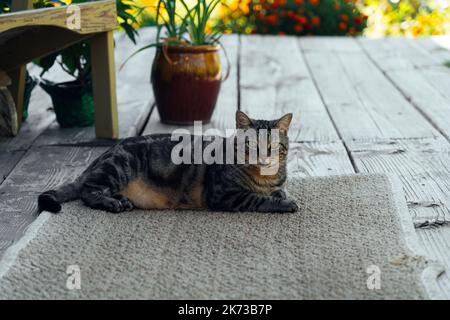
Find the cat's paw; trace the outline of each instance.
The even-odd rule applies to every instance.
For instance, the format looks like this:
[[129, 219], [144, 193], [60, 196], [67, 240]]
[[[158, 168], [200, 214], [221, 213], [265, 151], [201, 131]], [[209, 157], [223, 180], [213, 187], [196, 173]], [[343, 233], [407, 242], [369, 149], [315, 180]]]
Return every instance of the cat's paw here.
[[115, 195], [114, 198], [120, 201], [121, 204], [124, 209], [124, 211], [130, 211], [134, 209], [134, 206], [132, 202], [126, 197], [119, 194], [117, 195]]
[[286, 193], [282, 190], [276, 190], [276, 191], [272, 193], [272, 196], [276, 198], [283, 199], [287, 199]]
[[48, 211], [52, 213], [57, 213], [61, 211], [61, 205], [57, 200], [55, 191], [48, 191], [38, 196], [38, 212], [40, 213], [43, 211]]
[[298, 205], [292, 200], [282, 200], [280, 203], [280, 212], [284, 212], [293, 213], [298, 211], [299, 209]]
[[109, 198], [110, 199], [106, 199], [103, 201], [101, 209], [102, 209], [111, 213], [118, 213], [126, 211], [127, 209], [126, 205], [121, 200]]

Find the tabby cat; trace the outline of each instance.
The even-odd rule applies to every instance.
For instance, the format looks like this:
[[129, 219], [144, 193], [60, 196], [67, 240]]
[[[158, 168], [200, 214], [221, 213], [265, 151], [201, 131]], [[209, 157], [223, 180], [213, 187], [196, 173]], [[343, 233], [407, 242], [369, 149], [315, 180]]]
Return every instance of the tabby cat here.
[[122, 141], [107, 151], [93, 162], [76, 180], [57, 189], [44, 192], [38, 198], [39, 211], [60, 212], [62, 203], [80, 198], [89, 207], [115, 213], [132, 210], [133, 208], [150, 209], [198, 209], [202, 208], [217, 211], [295, 212], [299, 209], [294, 201], [287, 199], [283, 186], [286, 180], [286, 164], [288, 152], [288, 130], [293, 114], [287, 114], [280, 119], [271, 121], [250, 119], [245, 113], [238, 111], [236, 115], [236, 127], [244, 131], [250, 129], [263, 132], [278, 129], [279, 135], [278, 147], [269, 144], [270, 148], [278, 148], [277, 159], [278, 169], [276, 173], [271, 175], [261, 175], [261, 169], [265, 164], [258, 162], [254, 164], [174, 164], [171, 160], [172, 148], [180, 142], [171, 140], [171, 134], [162, 134], [129, 138]]

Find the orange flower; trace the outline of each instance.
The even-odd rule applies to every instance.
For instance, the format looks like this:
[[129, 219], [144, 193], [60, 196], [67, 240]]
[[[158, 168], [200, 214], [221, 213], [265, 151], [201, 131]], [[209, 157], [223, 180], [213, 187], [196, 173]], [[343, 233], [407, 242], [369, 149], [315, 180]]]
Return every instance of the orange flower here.
[[340, 4], [336, 3], [335, 6], [335, 10], [338, 11], [341, 9], [341, 8]]
[[320, 24], [320, 17], [316, 16], [314, 16], [311, 20], [311, 24], [313, 25], [317, 25], [316, 26]]
[[354, 19], [355, 24], [359, 25], [360, 24], [362, 23], [362, 17], [360, 16], [356, 16]]
[[302, 25], [298, 24], [297, 23], [294, 27], [294, 31], [298, 33], [301, 33], [299, 32], [303, 31], [303, 29]]
[[348, 15], [344, 14], [341, 14], [340, 16], [340, 20], [347, 22], [349, 18]]
[[352, 28], [349, 28], [349, 33], [352, 35], [356, 33], [356, 29], [354, 27], [350, 27]]
[[294, 3], [297, 5], [302, 5], [304, 2], [304, 0], [294, 0]]
[[295, 17], [295, 19], [298, 23], [303, 25], [307, 24], [308, 20], [305, 16], [299, 15]]
[[345, 22], [341, 22], [338, 24], [338, 28], [343, 31], [345, 31], [347, 28], [347, 24]]
[[320, 0], [309, 0], [310, 4], [314, 5], [314, 6], [319, 4], [320, 2]]
[[286, 33], [282, 31], [279, 31], [278, 34], [279, 36], [283, 36], [287, 34]]
[[287, 16], [290, 18], [294, 18], [295, 17], [295, 13], [291, 10], [287, 11]]
[[277, 24], [278, 20], [278, 19], [277, 15], [273, 14], [266, 16], [266, 22], [272, 25], [273, 25]]

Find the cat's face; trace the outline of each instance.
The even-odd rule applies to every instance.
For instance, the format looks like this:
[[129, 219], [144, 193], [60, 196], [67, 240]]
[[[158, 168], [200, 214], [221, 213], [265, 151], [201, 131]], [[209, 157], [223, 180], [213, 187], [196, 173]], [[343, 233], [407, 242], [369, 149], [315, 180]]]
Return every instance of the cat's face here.
[[[237, 111], [236, 116], [236, 128], [241, 129], [245, 132], [249, 130], [254, 130], [256, 134], [256, 139], [252, 139], [250, 134], [246, 141], [246, 160], [248, 160], [250, 156], [251, 150], [257, 151], [257, 165], [260, 167], [280, 167], [281, 164], [284, 164], [287, 158], [289, 147], [288, 131], [292, 118], [292, 114], [288, 113], [279, 119], [273, 120], [256, 120], [249, 117], [244, 113], [240, 111]], [[276, 131], [278, 134], [278, 139], [274, 136]], [[261, 139], [265, 134], [265, 138]], [[265, 147], [265, 150], [260, 149]]]

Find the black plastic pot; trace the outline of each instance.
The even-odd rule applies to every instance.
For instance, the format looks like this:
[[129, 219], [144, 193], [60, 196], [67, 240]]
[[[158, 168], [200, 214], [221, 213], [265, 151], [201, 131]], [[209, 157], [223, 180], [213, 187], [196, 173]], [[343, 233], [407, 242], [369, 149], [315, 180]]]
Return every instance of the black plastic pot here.
[[93, 96], [92, 93], [92, 87], [90, 82], [83, 84], [78, 80], [60, 83], [55, 83], [44, 79], [40, 83], [40, 85], [51, 97], [57, 121], [61, 127], [84, 127], [93, 125], [95, 120]]

